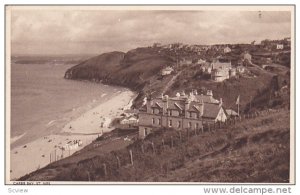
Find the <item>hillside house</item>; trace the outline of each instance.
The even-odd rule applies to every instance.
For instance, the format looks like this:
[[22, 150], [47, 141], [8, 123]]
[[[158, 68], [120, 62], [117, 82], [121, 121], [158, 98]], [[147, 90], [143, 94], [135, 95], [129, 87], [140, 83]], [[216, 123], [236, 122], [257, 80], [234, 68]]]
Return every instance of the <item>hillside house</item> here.
[[229, 71], [229, 78], [234, 77], [235, 77], [237, 72], [236, 68], [231, 68]]
[[237, 112], [231, 109], [226, 109], [226, 113], [228, 118], [234, 118], [239, 116]]
[[221, 82], [225, 80], [230, 78], [231, 75], [230, 74], [231, 68], [232, 70], [231, 62], [224, 62], [216, 61], [211, 64], [212, 68], [211, 75], [211, 79], [217, 82]]
[[138, 120], [139, 121], [137, 117], [135, 116], [131, 116], [127, 117], [124, 117], [124, 118], [120, 120], [120, 124], [122, 125], [126, 125], [130, 124], [131, 125], [138, 124]]
[[284, 47], [284, 45], [282, 44], [277, 44], [276, 47], [277, 50], [282, 50]]
[[237, 66], [236, 70], [237, 70], [238, 73], [244, 73], [245, 71], [245, 67], [243, 66]]
[[171, 67], [169, 66], [167, 67], [163, 69], [162, 68], [161, 75], [164, 76], [169, 75], [175, 70]]
[[196, 63], [199, 64], [204, 64], [206, 61], [202, 59], [198, 59]]
[[246, 61], [251, 62], [252, 58], [251, 54], [248, 52], [243, 52], [241, 55], [241, 59], [242, 61]]
[[211, 74], [212, 68], [211, 63], [205, 63], [201, 65], [201, 69], [203, 73], [207, 74]]
[[191, 65], [192, 64], [192, 60], [188, 59], [184, 59], [180, 61], [179, 64], [182, 65]]
[[214, 99], [213, 96], [212, 91], [208, 90], [206, 95], [198, 95], [197, 93], [193, 92], [188, 95], [183, 94], [177, 97], [168, 97], [167, 95], [153, 99], [147, 99], [147, 103], [139, 109], [139, 137], [143, 138], [153, 131], [154, 128], [161, 127], [166, 127], [173, 128], [179, 130], [192, 129], [190, 130], [201, 129], [205, 125], [211, 124], [211, 125], [219, 121], [224, 122], [227, 120], [226, 113], [222, 105], [222, 99], [218, 100]]
[[154, 43], [153, 46], [153, 48], [160, 47], [163, 45], [160, 43]]
[[231, 50], [228, 46], [224, 48], [223, 51], [225, 53], [230, 53], [231, 51]]

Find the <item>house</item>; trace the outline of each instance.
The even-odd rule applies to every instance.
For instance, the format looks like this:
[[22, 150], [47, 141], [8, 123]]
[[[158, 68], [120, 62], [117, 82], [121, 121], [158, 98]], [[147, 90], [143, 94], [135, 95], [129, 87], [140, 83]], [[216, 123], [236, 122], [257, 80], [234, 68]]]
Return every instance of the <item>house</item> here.
[[163, 45], [160, 43], [154, 43], [153, 46], [153, 48], [157, 47], [161, 47]]
[[230, 73], [229, 73], [232, 68], [231, 66], [231, 62], [224, 62], [216, 61], [211, 64], [212, 68], [211, 75], [211, 79], [217, 82], [221, 82], [225, 80], [230, 78]]
[[238, 73], [244, 73], [245, 71], [245, 67], [241, 65], [242, 66], [237, 66], [236, 69]]
[[172, 67], [169, 66], [167, 67], [163, 69], [162, 68], [161, 75], [164, 76], [169, 75], [174, 71]]
[[231, 51], [231, 50], [228, 46], [223, 49], [224, 53], [230, 53]]
[[241, 57], [242, 61], [246, 61], [251, 62], [252, 58], [251, 54], [248, 52], [243, 52], [241, 55]]
[[129, 125], [138, 124], [138, 120], [139, 121], [137, 117], [135, 116], [130, 116], [128, 117], [124, 117], [124, 118], [120, 120], [120, 124], [124, 125], [131, 124]]
[[280, 50], [284, 48], [284, 45], [282, 44], [277, 44], [276, 47], [277, 50]]
[[202, 72], [206, 73], [207, 74], [211, 74], [212, 67], [210, 63], [205, 63], [201, 65], [201, 68]]
[[216, 81], [217, 82], [221, 82], [227, 79], [229, 79], [229, 70], [221, 69], [213, 69], [211, 75], [212, 80]]
[[229, 78], [234, 77], [236, 76], [236, 72], [237, 72], [236, 68], [231, 68], [229, 71]]
[[81, 146], [82, 146], [83, 142], [80, 140], [72, 140], [74, 141], [70, 141], [63, 146], [62, 149], [65, 150], [74, 150]]
[[192, 64], [192, 60], [188, 59], [184, 59], [180, 61], [179, 64], [182, 65], [191, 65]]
[[197, 64], [204, 64], [206, 61], [202, 59], [198, 59], [197, 62]]
[[186, 95], [183, 93], [179, 96], [175, 97], [171, 97], [167, 96], [167, 95], [152, 99], [147, 98], [147, 103], [139, 109], [139, 137], [144, 138], [156, 128], [161, 127], [166, 127], [173, 128], [177, 130], [184, 130], [189, 129], [194, 130], [203, 128], [204, 125], [213, 124], [219, 121], [224, 122], [227, 120], [227, 116], [222, 104], [222, 99], [218, 100], [214, 99], [211, 91], [208, 90], [206, 95], [199, 95], [194, 91], [188, 95]]
[[226, 113], [228, 117], [228, 118], [232, 118], [233, 117], [234, 118], [239, 116], [238, 113], [231, 109], [226, 109]]

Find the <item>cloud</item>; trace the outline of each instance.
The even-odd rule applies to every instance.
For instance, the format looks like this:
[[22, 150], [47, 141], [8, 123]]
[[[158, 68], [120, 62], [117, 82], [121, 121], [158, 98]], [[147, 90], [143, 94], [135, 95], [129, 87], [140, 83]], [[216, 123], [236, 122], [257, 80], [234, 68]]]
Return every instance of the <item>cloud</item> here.
[[170, 43], [175, 42], [181, 42], [191, 44], [237, 43], [241, 42], [246, 43], [255, 40], [261, 40], [267, 38], [275, 39], [290, 36], [291, 22], [291, 16], [289, 12], [261, 12], [261, 17], [259, 17], [259, 12], [225, 11], [125, 11], [78, 10], [76, 11], [65, 10], [13, 10], [12, 15], [11, 29], [12, 31], [12, 53], [49, 54], [98, 53], [118, 50], [123, 52], [136, 47], [150, 45], [154, 42]]

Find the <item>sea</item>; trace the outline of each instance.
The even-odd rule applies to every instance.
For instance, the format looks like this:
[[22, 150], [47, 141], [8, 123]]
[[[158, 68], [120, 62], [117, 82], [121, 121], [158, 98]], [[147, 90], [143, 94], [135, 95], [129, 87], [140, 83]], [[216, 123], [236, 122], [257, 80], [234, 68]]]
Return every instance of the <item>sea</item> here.
[[35, 139], [52, 134], [59, 134], [65, 124], [94, 106], [112, 97], [114, 94], [128, 89], [86, 81], [80, 81], [64, 79], [64, 75], [67, 69], [86, 59], [88, 57], [76, 56], [13, 56], [11, 66], [11, 124], [10, 128], [11, 142], [11, 149], [18, 146], [29, 142]]

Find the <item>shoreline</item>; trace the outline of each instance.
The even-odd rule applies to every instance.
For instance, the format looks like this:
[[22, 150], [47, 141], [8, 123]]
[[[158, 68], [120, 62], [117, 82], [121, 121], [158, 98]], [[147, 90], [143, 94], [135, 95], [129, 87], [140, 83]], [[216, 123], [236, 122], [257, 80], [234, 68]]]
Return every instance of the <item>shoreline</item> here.
[[[47, 136], [41, 137], [26, 144], [13, 148], [10, 152], [10, 175], [11, 181], [43, 167], [54, 161], [55, 159], [59, 160], [69, 156], [86, 146], [103, 133], [115, 129], [111, 126], [105, 126], [101, 127], [101, 124], [105, 118], [111, 122], [122, 114], [125, 109], [129, 107], [136, 95], [133, 91], [127, 89], [124, 91], [116, 91], [112, 97], [88, 109], [82, 114], [68, 121], [59, 132]], [[11, 138], [11, 143], [14, 143], [26, 134], [22, 134], [22, 135]], [[80, 144], [72, 144], [78, 141], [80, 141]], [[102, 98], [106, 96], [105, 94]]]

